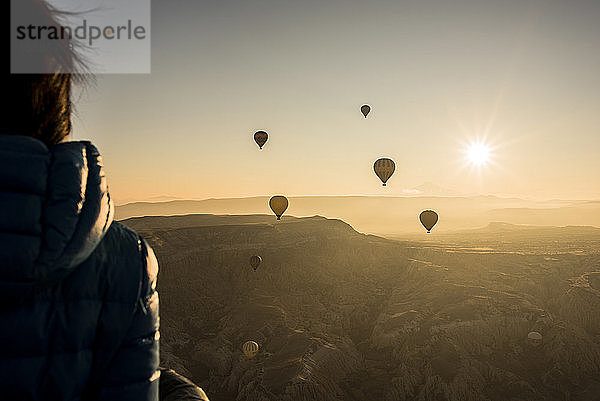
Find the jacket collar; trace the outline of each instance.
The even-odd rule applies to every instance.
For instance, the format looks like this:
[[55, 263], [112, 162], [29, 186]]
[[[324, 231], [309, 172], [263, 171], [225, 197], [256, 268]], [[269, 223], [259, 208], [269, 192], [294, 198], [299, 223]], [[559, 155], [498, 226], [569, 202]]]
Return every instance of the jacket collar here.
[[101, 157], [97, 149], [88, 141], [61, 143], [48, 149], [43, 143], [35, 139], [22, 136], [0, 135], [0, 261], [0, 280], [14, 282], [53, 281], [66, 275], [90, 256], [108, 230], [114, 215], [114, 207], [109, 195]]

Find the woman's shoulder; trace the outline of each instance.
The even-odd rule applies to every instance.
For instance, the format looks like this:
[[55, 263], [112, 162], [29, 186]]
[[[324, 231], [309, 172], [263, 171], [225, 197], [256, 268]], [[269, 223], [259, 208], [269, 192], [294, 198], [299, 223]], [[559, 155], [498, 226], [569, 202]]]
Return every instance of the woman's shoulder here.
[[[102, 263], [106, 281], [112, 284], [109, 291], [119, 298], [125, 297], [129, 302], [137, 302], [137, 297], [153, 292], [156, 286], [158, 271], [158, 262], [152, 249], [140, 235], [120, 222], [113, 222], [107, 231], [103, 239], [92, 256], [96, 262]], [[131, 298], [131, 285], [136, 286], [135, 299]]]

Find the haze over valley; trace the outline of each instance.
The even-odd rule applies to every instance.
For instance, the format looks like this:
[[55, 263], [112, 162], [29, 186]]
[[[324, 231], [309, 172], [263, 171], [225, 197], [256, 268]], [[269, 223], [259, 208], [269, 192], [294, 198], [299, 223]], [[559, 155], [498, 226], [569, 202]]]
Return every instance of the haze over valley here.
[[[392, 197], [386, 196], [314, 196], [310, 197], [289, 197], [290, 204], [286, 214], [297, 216], [309, 216], [320, 215], [325, 217], [341, 219], [350, 224], [359, 232], [391, 236], [424, 233], [418, 218], [420, 212], [425, 209], [434, 209], [439, 213], [440, 217], [435, 229], [438, 233], [483, 227], [492, 222], [546, 226], [586, 225], [600, 227], [600, 201], [555, 200], [539, 201], [491, 196], [452, 197], [434, 196], [423, 197], [419, 196]], [[260, 214], [271, 213], [268, 206], [269, 197], [252, 197], [247, 198], [212, 199], [204, 200], [177, 200], [158, 202], [135, 202], [116, 207], [116, 216], [120, 219], [138, 216], [156, 216], [198, 213], [223, 214]]]

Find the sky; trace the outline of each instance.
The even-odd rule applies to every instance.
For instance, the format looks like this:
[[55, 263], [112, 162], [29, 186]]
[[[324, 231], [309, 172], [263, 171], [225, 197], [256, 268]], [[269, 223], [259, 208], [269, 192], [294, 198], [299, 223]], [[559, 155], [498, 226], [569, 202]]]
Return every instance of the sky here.
[[[427, 182], [458, 194], [488, 194], [545, 199], [600, 199], [600, 23], [600, 1], [506, 0], [388, 0], [218, 1], [167, 0], [152, 2], [152, 74], [98, 75], [96, 84], [77, 94], [73, 140], [93, 140], [103, 155], [111, 191], [117, 203], [173, 197], [197, 199], [267, 195], [408, 195]], [[396, 161], [396, 172], [384, 189], [373, 172], [373, 162], [383, 156]], [[474, 142], [490, 149], [489, 160], [481, 165], [472, 165], [465, 150]], [[253, 142], [252, 134], [261, 129], [271, 135], [262, 152]], [[372, 105], [372, 112], [365, 120], [359, 112], [363, 102]]]

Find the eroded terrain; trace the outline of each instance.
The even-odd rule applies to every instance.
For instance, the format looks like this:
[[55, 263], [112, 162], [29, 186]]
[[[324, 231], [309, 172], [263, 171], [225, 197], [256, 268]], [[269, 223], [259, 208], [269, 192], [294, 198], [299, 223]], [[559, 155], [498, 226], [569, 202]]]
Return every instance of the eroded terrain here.
[[[359, 234], [344, 222], [317, 217], [300, 219], [288, 218], [279, 223], [267, 216], [193, 216], [142, 218], [125, 221], [148, 239], [159, 257], [163, 363], [193, 378], [216, 401], [301, 400], [479, 400], [509, 401], [550, 400], [599, 400], [600, 386], [600, 235], [585, 228], [525, 233], [519, 229], [489, 231], [400, 241]], [[262, 348], [255, 359], [246, 359], [240, 346], [249, 339], [257, 341]], [[526, 340], [530, 330], [542, 333], [543, 343], [537, 347]], [[252, 254], [262, 255], [263, 263], [254, 273], [247, 261]]]

